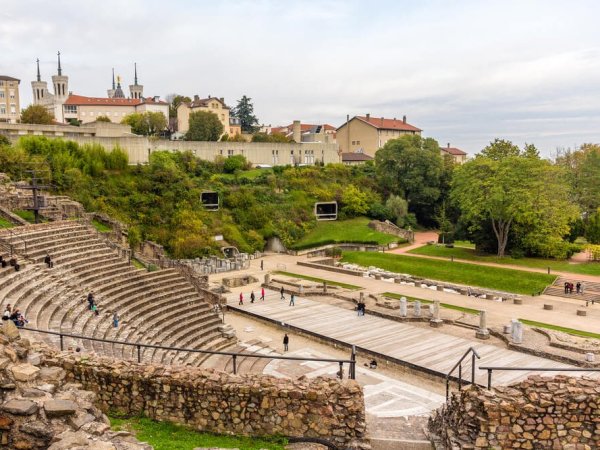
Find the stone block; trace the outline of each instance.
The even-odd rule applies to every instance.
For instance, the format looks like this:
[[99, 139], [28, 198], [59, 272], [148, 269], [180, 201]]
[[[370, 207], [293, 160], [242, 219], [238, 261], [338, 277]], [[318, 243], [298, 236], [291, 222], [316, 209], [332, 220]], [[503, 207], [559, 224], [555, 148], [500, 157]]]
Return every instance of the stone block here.
[[27, 362], [32, 365], [37, 366], [39, 366], [42, 362], [42, 355], [39, 353], [30, 353], [27, 357]]
[[11, 371], [16, 381], [28, 382], [36, 379], [40, 371], [40, 369], [30, 364], [20, 364], [11, 367]]
[[1, 410], [9, 413], [15, 415], [19, 415], [23, 416], [35, 414], [38, 410], [37, 404], [32, 401], [23, 399], [12, 399], [5, 403], [0, 406]]
[[5, 320], [7, 321], [2, 321], [2, 325], [1, 329], [0, 329], [3, 335], [11, 342], [19, 338], [20, 337], [20, 333], [18, 328], [17, 328], [12, 320]]
[[47, 400], [44, 404], [44, 409], [48, 417], [59, 417], [63, 416], [72, 415], [76, 413], [77, 409], [77, 404], [69, 400]]
[[577, 310], [576, 315], [579, 316], [587, 316], [587, 310], [583, 310], [579, 309], [581, 310]]
[[552, 310], [554, 309], [554, 305], [550, 304], [544, 304], [543, 307], [544, 310]]

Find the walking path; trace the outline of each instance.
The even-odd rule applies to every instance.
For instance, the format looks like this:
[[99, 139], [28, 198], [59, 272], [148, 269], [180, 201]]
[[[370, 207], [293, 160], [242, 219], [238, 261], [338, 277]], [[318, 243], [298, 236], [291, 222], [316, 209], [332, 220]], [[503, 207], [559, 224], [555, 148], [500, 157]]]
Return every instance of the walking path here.
[[[228, 299], [228, 305], [234, 310], [257, 316], [284, 325], [292, 326], [329, 340], [334, 340], [366, 350], [384, 355], [408, 363], [425, 371], [433, 372], [444, 376], [470, 347], [474, 347], [481, 357], [476, 366], [492, 365], [513, 367], [566, 368], [572, 366], [483, 343], [479, 341], [456, 337], [431, 330], [368, 315], [358, 318], [355, 312], [303, 298], [297, 297], [295, 306], [288, 306], [288, 301], [279, 300], [279, 293], [268, 293], [266, 301], [237, 307], [237, 297], [234, 293]], [[494, 373], [494, 385], [512, 383], [536, 372], [525, 372], [507, 371]], [[485, 385], [487, 380], [485, 371], [476, 370], [476, 382]], [[577, 374], [595, 376], [594, 372], [582, 372]]]

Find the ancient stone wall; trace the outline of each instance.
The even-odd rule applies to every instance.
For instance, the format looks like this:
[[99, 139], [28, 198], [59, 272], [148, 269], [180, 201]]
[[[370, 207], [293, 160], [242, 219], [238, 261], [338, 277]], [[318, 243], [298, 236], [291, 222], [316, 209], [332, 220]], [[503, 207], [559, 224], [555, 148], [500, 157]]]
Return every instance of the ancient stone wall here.
[[403, 229], [388, 221], [383, 222], [375, 220], [369, 223], [368, 226], [373, 229], [380, 232], [397, 236], [405, 239], [409, 242], [414, 242], [414, 232], [410, 230]]
[[98, 406], [105, 412], [114, 411], [129, 415], [144, 415], [153, 419], [188, 424], [197, 429], [216, 433], [258, 436], [265, 435], [306, 436], [325, 438], [337, 443], [343, 448], [361, 448], [365, 443], [365, 414], [362, 388], [353, 380], [342, 381], [324, 378], [291, 380], [252, 375], [240, 376], [181, 366], [144, 365], [93, 356], [85, 357], [62, 353], [49, 359], [67, 372], [67, 380], [81, 383], [83, 388], [98, 393]]
[[452, 396], [450, 402], [441, 408], [430, 421], [430, 432], [439, 438], [443, 448], [462, 449], [501, 449], [510, 448], [533, 449], [600, 449], [600, 386], [596, 380], [564, 376], [548, 377], [532, 376], [522, 382], [506, 387], [499, 387], [489, 391], [478, 388], [470, 388]]

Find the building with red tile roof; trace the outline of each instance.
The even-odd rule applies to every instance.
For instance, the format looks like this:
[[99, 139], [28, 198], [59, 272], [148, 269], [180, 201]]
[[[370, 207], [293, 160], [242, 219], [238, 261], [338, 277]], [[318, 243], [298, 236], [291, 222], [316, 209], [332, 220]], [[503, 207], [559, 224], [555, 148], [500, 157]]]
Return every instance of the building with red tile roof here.
[[317, 142], [336, 143], [336, 129], [334, 126], [327, 124], [312, 124], [300, 123], [302, 122], [297, 120], [286, 126], [274, 127], [270, 129], [270, 134], [282, 134], [296, 142]]
[[396, 139], [405, 134], [415, 134], [420, 135], [422, 130], [407, 122], [406, 115], [401, 119], [392, 119], [381, 117], [372, 117], [369, 113], [364, 116], [355, 116], [337, 128], [337, 141], [340, 147], [341, 153], [353, 153], [360, 152], [373, 157], [378, 149], [382, 147], [389, 140]]
[[455, 147], [451, 147], [449, 142], [446, 147], [440, 147], [441, 155], [444, 156], [448, 155], [452, 157], [455, 163], [459, 164], [463, 164], [467, 159], [467, 153], [460, 149]]

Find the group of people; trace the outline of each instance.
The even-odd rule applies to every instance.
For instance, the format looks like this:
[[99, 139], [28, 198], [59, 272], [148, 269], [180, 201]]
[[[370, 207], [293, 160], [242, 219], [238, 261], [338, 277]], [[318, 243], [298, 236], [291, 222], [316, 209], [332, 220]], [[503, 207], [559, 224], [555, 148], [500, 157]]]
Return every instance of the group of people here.
[[24, 327], [28, 322], [18, 308], [13, 309], [11, 304], [7, 304], [7, 305], [2, 317], [3, 321], [12, 320], [15, 325], [19, 327]]
[[564, 284], [564, 293], [567, 294], [573, 294], [574, 289], [576, 289], [576, 294], [583, 294], [584, 292], [584, 284], [581, 282], [577, 282], [575, 285], [571, 282], [565, 281]]
[[[238, 305], [243, 305], [244, 297], [243, 292], [240, 292]], [[250, 298], [250, 303], [254, 303], [256, 299], [256, 297], [253, 291], [251, 291]], [[265, 292], [264, 288], [261, 288], [261, 295], [259, 299], [263, 301], [265, 300]]]
[[1, 254], [0, 256], [0, 265], [3, 269], [4, 268], [10, 265], [10, 266], [14, 268], [14, 270], [18, 272], [20, 269], [20, 265], [17, 261], [15, 257], [11, 257], [7, 262]]
[[87, 296], [88, 305], [88, 309], [93, 312], [97, 316], [99, 315], [99, 311], [98, 308], [97, 303], [94, 297], [94, 293], [90, 291]]

